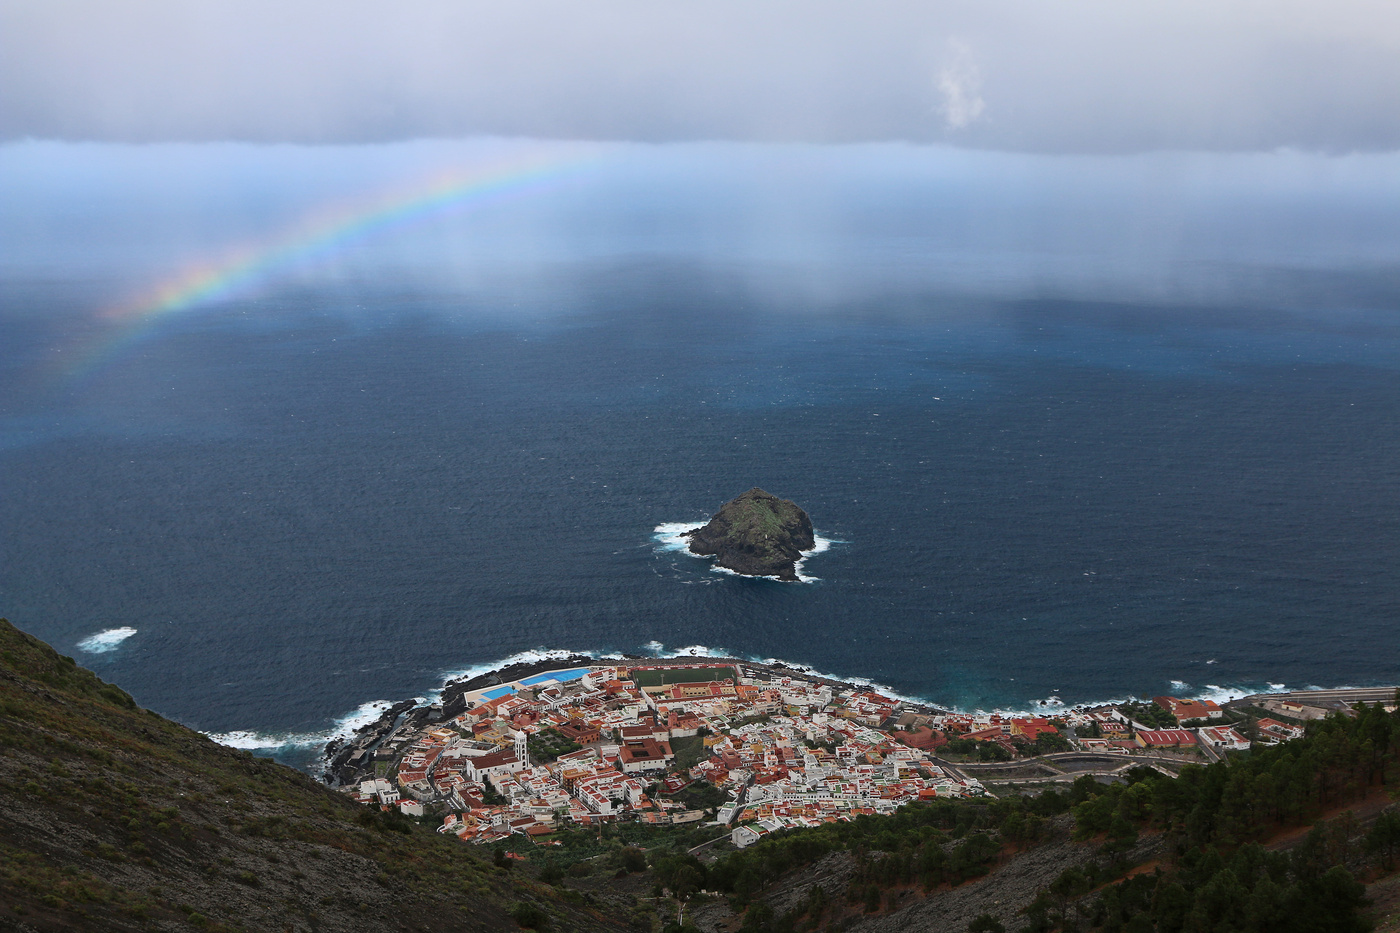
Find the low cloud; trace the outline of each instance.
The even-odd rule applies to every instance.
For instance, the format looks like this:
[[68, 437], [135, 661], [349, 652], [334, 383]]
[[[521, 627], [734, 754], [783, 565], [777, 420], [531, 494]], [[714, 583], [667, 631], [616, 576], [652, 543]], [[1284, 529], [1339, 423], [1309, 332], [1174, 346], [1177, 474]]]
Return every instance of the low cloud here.
[[981, 77], [972, 56], [971, 49], [962, 41], [954, 40], [949, 43], [950, 49], [950, 61], [941, 69], [938, 80], [938, 87], [943, 99], [941, 111], [950, 130], [961, 130], [981, 118], [985, 109], [985, 102], [981, 95]]
[[1057, 152], [1124, 152], [1160, 149], [1251, 150], [1291, 147], [1320, 150], [1387, 150], [1400, 147], [1400, 5], [1380, 0], [1182, 0], [1125, 4], [1086, 0], [1038, 4], [993, 0], [971, 4], [941, 0], [794, 0], [645, 3], [640, 0], [524, 0], [507, 4], [468, 0], [242, 0], [232, 4], [180, 0], [46, 0], [36, 3], [0, 2], [0, 138], [145, 141], [354, 142], [483, 135], [664, 142], [682, 140], [951, 142], [977, 148]]

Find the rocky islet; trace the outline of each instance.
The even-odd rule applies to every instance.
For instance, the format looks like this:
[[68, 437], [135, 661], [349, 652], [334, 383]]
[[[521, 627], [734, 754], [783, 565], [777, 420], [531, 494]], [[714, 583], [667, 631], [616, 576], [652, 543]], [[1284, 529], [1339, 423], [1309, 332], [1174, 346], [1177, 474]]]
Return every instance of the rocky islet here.
[[740, 575], [758, 577], [774, 577], [785, 582], [798, 582], [797, 565], [806, 553], [817, 546], [812, 524], [806, 512], [794, 503], [755, 487], [728, 502], [702, 527], [687, 533], [689, 551], [699, 556], [712, 556], [717, 565]]

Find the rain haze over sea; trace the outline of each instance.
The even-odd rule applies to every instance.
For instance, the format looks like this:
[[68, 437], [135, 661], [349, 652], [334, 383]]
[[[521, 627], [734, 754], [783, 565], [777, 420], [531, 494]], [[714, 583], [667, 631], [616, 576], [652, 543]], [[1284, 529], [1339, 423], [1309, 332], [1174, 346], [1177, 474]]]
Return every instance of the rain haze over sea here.
[[[1400, 156], [1272, 153], [1082, 156], [976, 153], [929, 145], [598, 144], [484, 140], [318, 147], [7, 143], [0, 159], [0, 612], [170, 717], [290, 759], [389, 701], [430, 694], [448, 675], [538, 650], [663, 653], [682, 649], [786, 660], [951, 706], [1019, 708], [1161, 693], [1224, 695], [1268, 688], [1396, 682], [1400, 585]], [[807, 561], [808, 584], [725, 577], [666, 543], [663, 525], [699, 521], [754, 484], [801, 504], [831, 547]]]

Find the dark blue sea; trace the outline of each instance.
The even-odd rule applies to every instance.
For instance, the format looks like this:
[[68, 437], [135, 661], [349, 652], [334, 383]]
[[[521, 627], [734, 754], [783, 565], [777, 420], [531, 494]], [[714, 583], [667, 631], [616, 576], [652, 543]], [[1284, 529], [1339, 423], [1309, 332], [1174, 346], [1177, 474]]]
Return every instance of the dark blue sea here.
[[[894, 278], [870, 262], [815, 298], [810, 283], [831, 268], [811, 255], [744, 264], [704, 250], [640, 253], [622, 247], [550, 258], [548, 289], [516, 271], [484, 288], [451, 287], [410, 274], [283, 277], [153, 322], [96, 361], [65, 371], [53, 357], [93, 346], [107, 325], [95, 314], [124, 278], [37, 264], [5, 270], [0, 347], [0, 613], [131, 692], [144, 707], [304, 765], [313, 746], [374, 702], [429, 695], [449, 675], [543, 649], [668, 654], [680, 650], [780, 659], [954, 707], [1015, 708], [1163, 693], [1221, 696], [1255, 690], [1400, 682], [1400, 280], [1384, 270], [1219, 273], [1235, 285], [1187, 300], [1092, 285], [982, 290]], [[831, 546], [805, 563], [812, 582], [792, 585], [723, 575], [658, 541], [659, 525], [703, 520], [727, 499], [756, 485], [799, 503]], [[986, 253], [993, 279], [1004, 253]]]

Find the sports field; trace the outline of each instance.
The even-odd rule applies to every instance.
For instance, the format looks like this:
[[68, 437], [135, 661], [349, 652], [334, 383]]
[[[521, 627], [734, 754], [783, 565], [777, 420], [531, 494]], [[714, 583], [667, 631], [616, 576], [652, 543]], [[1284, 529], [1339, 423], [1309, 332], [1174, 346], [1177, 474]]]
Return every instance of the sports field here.
[[633, 669], [630, 673], [631, 679], [640, 687], [654, 687], [685, 683], [698, 683], [728, 680], [732, 678], [737, 682], [738, 674], [732, 666], [718, 667], [665, 669]]

